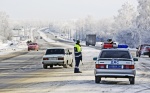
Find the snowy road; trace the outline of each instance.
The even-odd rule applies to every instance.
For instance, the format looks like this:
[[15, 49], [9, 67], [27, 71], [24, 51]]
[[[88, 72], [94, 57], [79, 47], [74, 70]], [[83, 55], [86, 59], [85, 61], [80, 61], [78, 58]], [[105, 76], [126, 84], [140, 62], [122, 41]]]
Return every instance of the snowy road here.
[[[61, 43], [56, 42], [50, 43], [46, 43], [46, 42], [42, 40], [38, 40], [38, 43], [42, 43], [41, 48], [43, 50], [37, 51], [32, 51], [28, 52], [26, 51], [20, 52], [23, 54], [9, 59], [3, 58], [5, 59], [0, 61], [0, 93], [150, 93], [150, 58], [146, 57], [147, 56], [142, 56], [136, 64], [137, 74], [135, 80], [135, 85], [130, 85], [128, 79], [102, 78], [102, 82], [100, 84], [96, 84], [94, 80], [94, 63], [92, 59], [98, 55], [100, 51], [100, 50], [94, 48], [83, 46], [83, 61], [84, 65], [80, 64], [80, 68], [83, 73], [73, 73], [73, 68], [69, 67], [70, 68], [65, 68], [57, 66], [52, 69], [48, 68], [49, 69], [44, 69], [42, 68], [41, 59], [45, 51], [44, 49], [47, 47], [54, 46], [63, 46], [67, 47], [67, 46]], [[69, 45], [68, 48], [73, 48], [73, 45]], [[4, 56], [8, 58], [10, 57], [8, 56]]]

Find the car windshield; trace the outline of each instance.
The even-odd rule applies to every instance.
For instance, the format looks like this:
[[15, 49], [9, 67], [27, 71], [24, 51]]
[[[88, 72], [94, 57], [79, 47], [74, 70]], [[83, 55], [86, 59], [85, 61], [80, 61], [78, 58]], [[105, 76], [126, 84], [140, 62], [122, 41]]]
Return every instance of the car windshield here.
[[150, 46], [145, 46], [144, 49], [150, 49]]
[[65, 54], [65, 53], [64, 49], [49, 49], [46, 51], [46, 55], [57, 54]]
[[147, 48], [149, 46], [150, 48], [150, 45], [141, 45], [141, 49], [142, 49], [146, 46]]
[[98, 57], [103, 58], [124, 58], [131, 59], [130, 55], [128, 51], [102, 51], [101, 55]]

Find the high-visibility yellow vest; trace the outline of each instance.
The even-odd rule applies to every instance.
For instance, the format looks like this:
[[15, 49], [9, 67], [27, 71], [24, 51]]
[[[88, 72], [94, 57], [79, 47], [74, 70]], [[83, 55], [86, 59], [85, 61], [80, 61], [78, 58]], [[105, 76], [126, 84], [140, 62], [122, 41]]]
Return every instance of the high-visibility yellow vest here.
[[81, 47], [77, 44], [75, 44], [76, 49], [77, 47], [77, 52], [81, 52], [82, 51]]

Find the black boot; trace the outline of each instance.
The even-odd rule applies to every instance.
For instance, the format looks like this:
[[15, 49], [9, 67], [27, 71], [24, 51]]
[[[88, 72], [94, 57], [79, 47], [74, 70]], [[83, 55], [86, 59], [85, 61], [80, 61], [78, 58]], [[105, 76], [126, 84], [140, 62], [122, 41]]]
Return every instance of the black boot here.
[[78, 71], [78, 73], [83, 73], [80, 71]]
[[83, 72], [79, 71], [79, 68], [74, 68], [74, 73], [81, 73]]

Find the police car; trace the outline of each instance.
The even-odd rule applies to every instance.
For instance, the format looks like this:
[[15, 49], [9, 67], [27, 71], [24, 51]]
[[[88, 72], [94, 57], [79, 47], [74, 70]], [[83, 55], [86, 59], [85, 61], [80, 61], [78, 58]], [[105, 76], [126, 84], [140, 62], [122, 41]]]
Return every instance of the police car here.
[[130, 84], [134, 84], [135, 82], [135, 77], [136, 73], [135, 66], [135, 61], [139, 61], [138, 60], [137, 58], [132, 58], [132, 57], [128, 49], [127, 50], [128, 46], [126, 45], [118, 45], [108, 44], [107, 42], [106, 46], [104, 43], [104, 46], [100, 53], [98, 57], [94, 57], [93, 60], [96, 61], [95, 64], [94, 75], [95, 73], [95, 83], [100, 83], [102, 77], [103, 78], [129, 78]]

